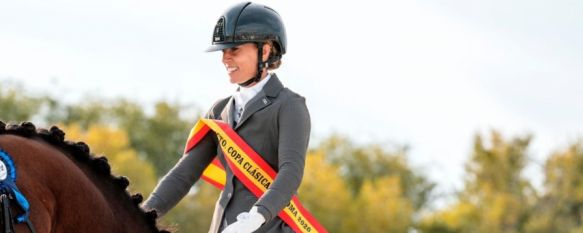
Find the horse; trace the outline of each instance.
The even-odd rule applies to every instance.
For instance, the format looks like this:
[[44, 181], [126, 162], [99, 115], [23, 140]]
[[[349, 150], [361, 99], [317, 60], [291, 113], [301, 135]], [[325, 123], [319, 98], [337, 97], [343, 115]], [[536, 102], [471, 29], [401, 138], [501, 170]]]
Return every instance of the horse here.
[[[65, 133], [54, 125], [49, 129], [37, 128], [34, 124], [27, 122], [16, 124], [6, 124], [0, 120], [0, 150], [11, 157], [17, 175], [15, 184], [19, 191], [28, 201], [30, 209], [28, 217], [29, 222], [35, 227], [29, 229], [26, 224], [14, 223], [14, 232], [19, 233], [33, 232], [34, 228], [37, 233], [170, 233], [165, 230], [159, 230], [156, 224], [157, 215], [155, 211], [145, 212], [139, 205], [143, 199], [140, 194], [131, 195], [126, 189], [130, 183], [126, 177], [112, 175], [110, 165], [105, 157], [98, 157], [91, 154], [89, 146], [82, 142], [74, 142], [65, 140]], [[22, 214], [23, 210], [14, 204], [9, 207], [13, 212]], [[0, 232], [12, 232], [4, 229], [9, 229], [5, 226], [0, 226]]]

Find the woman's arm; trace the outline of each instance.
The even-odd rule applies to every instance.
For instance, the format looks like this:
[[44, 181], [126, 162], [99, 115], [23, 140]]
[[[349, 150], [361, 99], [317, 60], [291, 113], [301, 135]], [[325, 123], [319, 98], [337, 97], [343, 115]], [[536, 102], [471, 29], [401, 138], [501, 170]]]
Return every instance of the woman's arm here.
[[305, 158], [309, 141], [311, 124], [308, 110], [305, 104], [305, 99], [300, 96], [293, 96], [281, 107], [278, 118], [279, 127], [278, 166], [278, 173], [273, 183], [257, 202], [258, 212], [262, 214], [265, 218], [268, 221], [275, 217], [290, 202], [292, 197], [297, 191], [301, 182], [303, 175], [305, 163]]
[[210, 132], [199, 142], [198, 145], [182, 157], [175, 165], [162, 179], [142, 207], [147, 210], [152, 209], [156, 209], [160, 217], [161, 216], [174, 207], [188, 192], [190, 188], [200, 177], [204, 170], [216, 156], [216, 146], [213, 139], [214, 133]]
[[[199, 143], [196, 147], [191, 150], [181, 158], [169, 172], [164, 176], [142, 207], [147, 210], [152, 209], [157, 210], [160, 217], [176, 205], [188, 192], [190, 188], [200, 177], [205, 168], [209, 165], [216, 156], [217, 149], [216, 140], [216, 134], [210, 131]], [[216, 102], [206, 114], [204, 118], [211, 119], [216, 119], [216, 115], [223, 109], [229, 98], [225, 98]]]

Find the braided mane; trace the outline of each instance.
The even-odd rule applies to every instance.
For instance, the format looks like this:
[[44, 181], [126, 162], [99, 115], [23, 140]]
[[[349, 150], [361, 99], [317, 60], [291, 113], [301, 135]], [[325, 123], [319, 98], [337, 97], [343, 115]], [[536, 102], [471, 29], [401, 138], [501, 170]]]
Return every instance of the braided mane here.
[[163, 230], [159, 230], [156, 225], [157, 212], [153, 210], [146, 212], [138, 205], [143, 201], [143, 196], [139, 193], [132, 195], [126, 190], [129, 185], [129, 181], [126, 177], [120, 176], [114, 176], [111, 172], [111, 168], [106, 157], [96, 157], [91, 154], [89, 146], [83, 142], [75, 142], [65, 140], [65, 134], [62, 130], [55, 126], [50, 127], [50, 129], [37, 128], [32, 122], [23, 122], [19, 124], [6, 124], [0, 120], [0, 135], [7, 134], [19, 136], [32, 139], [39, 139], [59, 149], [68, 153], [75, 160], [86, 165], [99, 177], [114, 184], [115, 187], [113, 191], [125, 197], [126, 201], [131, 202], [133, 207], [145, 220], [150, 227], [160, 233], [170, 233], [169, 231]]

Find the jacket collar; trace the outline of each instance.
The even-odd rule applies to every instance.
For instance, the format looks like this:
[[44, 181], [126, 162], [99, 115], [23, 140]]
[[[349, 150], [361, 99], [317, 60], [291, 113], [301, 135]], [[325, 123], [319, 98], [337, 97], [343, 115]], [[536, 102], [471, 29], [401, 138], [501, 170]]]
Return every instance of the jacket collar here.
[[283, 88], [283, 85], [275, 73], [273, 73], [271, 78], [270, 79], [265, 85], [263, 89], [263, 93], [264, 92], [266, 96], [274, 98], [275, 97], [280, 93]]
[[[283, 85], [275, 74], [272, 74], [272, 76], [268, 82], [265, 85], [262, 90], [247, 103], [245, 108], [239, 121], [234, 127], [235, 131], [237, 129], [247, 121], [247, 119], [256, 112], [268, 106], [272, 103], [272, 99], [276, 98], [279, 94], [283, 88]], [[229, 113], [234, 114], [233, 109]], [[233, 115], [231, 115], [230, 119], [234, 119]]]
[[234, 105], [234, 99], [232, 96], [221, 113], [221, 119], [226, 122], [235, 129], [239, 128], [252, 114], [270, 105], [272, 101], [270, 99], [276, 98], [284, 87], [283, 85], [274, 72], [268, 81], [260, 92], [255, 95], [247, 104], [239, 121], [235, 126], [234, 121], [235, 108]]

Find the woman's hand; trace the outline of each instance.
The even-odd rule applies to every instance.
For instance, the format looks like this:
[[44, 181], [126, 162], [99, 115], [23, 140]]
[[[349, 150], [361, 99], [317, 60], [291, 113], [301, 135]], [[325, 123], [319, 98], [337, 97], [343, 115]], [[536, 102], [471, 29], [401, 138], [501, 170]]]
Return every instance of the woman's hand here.
[[248, 212], [244, 212], [238, 215], [235, 223], [229, 225], [222, 233], [251, 233], [259, 228], [265, 221], [265, 219], [262, 214], [258, 213], [256, 205]]

